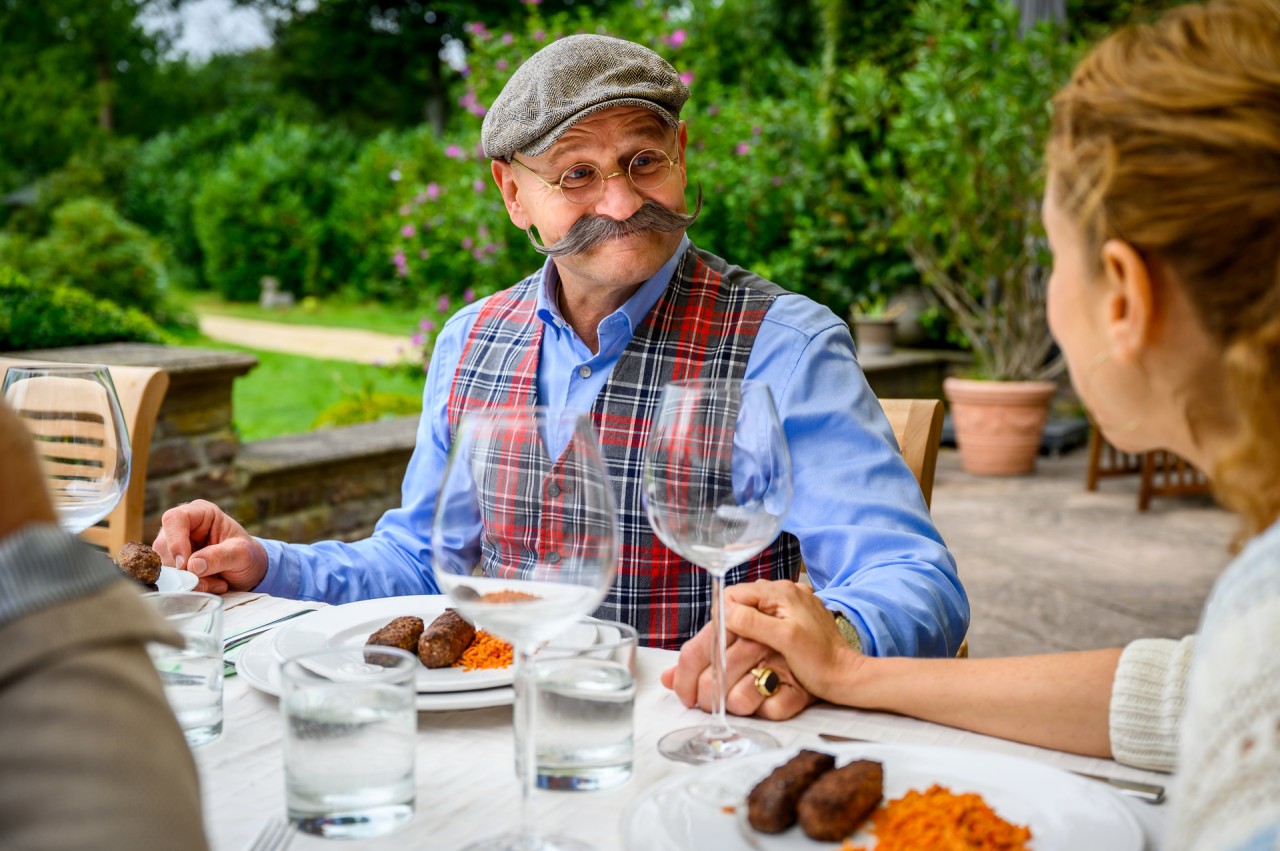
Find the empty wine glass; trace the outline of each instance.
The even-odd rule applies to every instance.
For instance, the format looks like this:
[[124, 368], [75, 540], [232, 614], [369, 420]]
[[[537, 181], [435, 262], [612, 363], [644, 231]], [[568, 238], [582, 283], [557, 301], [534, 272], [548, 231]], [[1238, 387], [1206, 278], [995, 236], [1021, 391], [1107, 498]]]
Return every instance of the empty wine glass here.
[[724, 577], [731, 568], [758, 555], [776, 539], [792, 499], [791, 460], [768, 386], [762, 382], [697, 379], [670, 383], [664, 389], [646, 448], [643, 478], [645, 507], [650, 522], [660, 540], [682, 557], [707, 571], [712, 579], [711, 621], [716, 634], [712, 643], [713, 712], [710, 726], [677, 730], [663, 737], [658, 748], [665, 757], [687, 762], [698, 763], [741, 757], [779, 745], [775, 739], [763, 731], [733, 728], [726, 719], [724, 670], [726, 637], [723, 619]]
[[102, 366], [68, 365], [11, 366], [6, 374], [1, 395], [24, 422], [35, 442], [48, 487], [57, 510], [60, 526], [70, 533], [79, 534], [108, 516], [125, 493], [130, 476], [131, 450], [118, 396], [108, 368]]
[[589, 415], [577, 411], [552, 412], [538, 407], [471, 412], [461, 418], [439, 493], [433, 526], [432, 559], [436, 579], [466, 619], [513, 644], [515, 660], [515, 719], [516, 766], [523, 790], [519, 829], [469, 845], [467, 851], [537, 851], [586, 849], [590, 846], [565, 837], [544, 837], [538, 833], [529, 802], [536, 774], [532, 656], [546, 642], [598, 607], [615, 575], [620, 549], [613, 489]]

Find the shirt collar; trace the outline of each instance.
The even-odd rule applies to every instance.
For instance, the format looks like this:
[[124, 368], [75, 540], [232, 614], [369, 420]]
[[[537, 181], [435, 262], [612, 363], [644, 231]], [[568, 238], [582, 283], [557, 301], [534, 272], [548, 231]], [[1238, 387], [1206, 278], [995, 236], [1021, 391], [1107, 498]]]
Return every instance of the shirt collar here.
[[[626, 319], [632, 333], [655, 304], [670, 282], [680, 259], [691, 245], [688, 235], [682, 235], [681, 241], [674, 253], [655, 274], [644, 282], [628, 301], [610, 316], [621, 315]], [[557, 305], [555, 296], [559, 279], [558, 271], [553, 258], [547, 258], [541, 271], [542, 283], [537, 292], [536, 316], [559, 331], [566, 323]]]

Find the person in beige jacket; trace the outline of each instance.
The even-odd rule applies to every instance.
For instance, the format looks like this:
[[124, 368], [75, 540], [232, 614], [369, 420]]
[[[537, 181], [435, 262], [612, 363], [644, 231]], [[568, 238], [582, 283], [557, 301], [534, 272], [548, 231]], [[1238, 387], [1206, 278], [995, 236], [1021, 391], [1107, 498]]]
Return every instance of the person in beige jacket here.
[[141, 599], [138, 588], [101, 555], [59, 529], [29, 437], [10, 409], [0, 400], [0, 849], [19, 851], [106, 851], [110, 849], [200, 851], [206, 847], [195, 764], [145, 648], [148, 641], [180, 642], [180, 638], [152, 614]]

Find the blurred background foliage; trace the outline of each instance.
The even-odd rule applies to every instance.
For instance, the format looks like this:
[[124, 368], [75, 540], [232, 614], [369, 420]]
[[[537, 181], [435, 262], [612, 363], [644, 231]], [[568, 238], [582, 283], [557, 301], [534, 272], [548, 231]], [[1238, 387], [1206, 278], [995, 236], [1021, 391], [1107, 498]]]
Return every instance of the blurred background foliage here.
[[[984, 22], [1008, 18], [1002, 0], [233, 0], [261, 11], [271, 26], [272, 46], [197, 62], [173, 52], [169, 36], [144, 25], [149, 14], [180, 10], [185, 0], [0, 0], [0, 268], [4, 268], [0, 350], [23, 348], [31, 341], [15, 331], [14, 293], [34, 291], [74, 312], [102, 305], [124, 339], [191, 334], [190, 293], [209, 291], [229, 300], [254, 301], [267, 275], [300, 299], [379, 303], [401, 309], [416, 351], [429, 358], [434, 333], [449, 310], [533, 272], [540, 260], [508, 220], [477, 141], [484, 110], [519, 63], [550, 40], [574, 32], [605, 32], [652, 46], [683, 74], [694, 93], [688, 106], [690, 178], [705, 192], [706, 208], [690, 235], [699, 245], [825, 303], [841, 315], [921, 282], [898, 211], [871, 188], [857, 164], [928, 160], [927, 136], [964, 130], [944, 121], [913, 132], [894, 116], [922, 93], [903, 98], [903, 86], [946, 84], [921, 73], [937, 39], [922, 22], [959, 14], [982, 40]], [[1155, 14], [1174, 0], [1068, 0], [1065, 27], [1034, 42], [1052, 72], [1028, 84], [990, 60], [972, 68], [982, 86], [1003, 87], [989, 100], [1020, 99], [1023, 110], [1041, 114], [1079, 47], [1122, 21]], [[950, 229], [958, 204], [940, 195], [919, 206], [909, 228], [932, 233]], [[1022, 171], [1027, 152], [1005, 145], [988, 148], [990, 169]], [[87, 338], [79, 319], [65, 324], [67, 345]], [[1020, 142], [1038, 160], [1041, 141], [1033, 132]], [[38, 339], [58, 341], [55, 323], [44, 322]]]

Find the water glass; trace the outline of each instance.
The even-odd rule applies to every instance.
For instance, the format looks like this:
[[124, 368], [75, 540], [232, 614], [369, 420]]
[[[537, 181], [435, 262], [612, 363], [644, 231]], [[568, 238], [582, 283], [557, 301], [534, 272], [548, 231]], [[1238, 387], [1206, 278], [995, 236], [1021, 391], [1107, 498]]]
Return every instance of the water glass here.
[[166, 696], [177, 718], [189, 745], [196, 746], [211, 742], [221, 735], [223, 723], [222, 599], [215, 595], [197, 592], [143, 594], [144, 600], [182, 636], [185, 645], [177, 647], [158, 642], [148, 643], [148, 651], [161, 678]]
[[[620, 622], [586, 619], [567, 632], [565, 639], [553, 640], [534, 658], [537, 702], [535, 738], [538, 786], [545, 789], [578, 791], [608, 789], [624, 784], [632, 774], [634, 728], [635, 670], [637, 635], [635, 628]], [[582, 642], [582, 625], [596, 639], [590, 643]]]
[[406, 825], [413, 817], [415, 802], [416, 671], [420, 664], [416, 656], [400, 649], [380, 647], [366, 655], [365, 648], [349, 647], [312, 652], [293, 657], [282, 665], [281, 709], [284, 723], [283, 745], [288, 818], [303, 832], [330, 838], [360, 839], [383, 835]]

